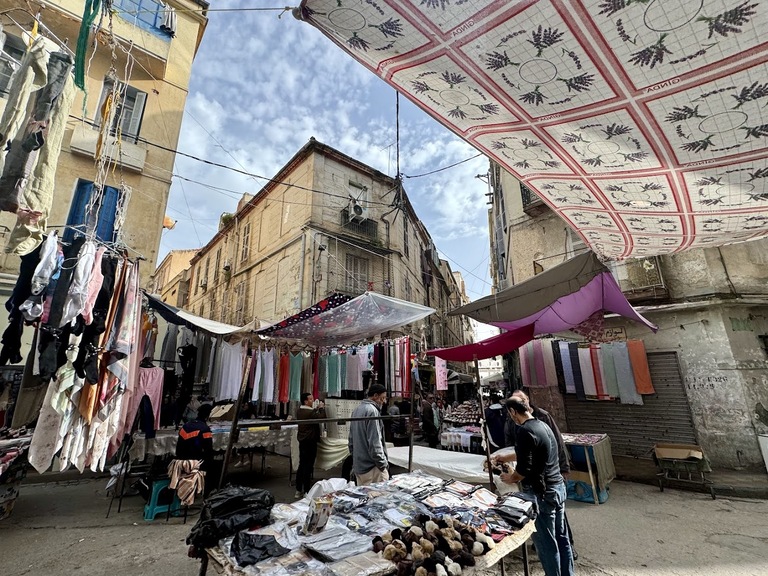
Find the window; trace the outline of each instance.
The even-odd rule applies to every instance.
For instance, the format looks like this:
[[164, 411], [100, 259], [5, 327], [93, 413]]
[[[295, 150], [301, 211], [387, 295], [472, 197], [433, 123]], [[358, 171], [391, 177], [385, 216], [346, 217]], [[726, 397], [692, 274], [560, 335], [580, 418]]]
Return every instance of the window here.
[[409, 226], [408, 219], [404, 213], [403, 219], [404, 239], [403, 237], [404, 256], [409, 259]]
[[234, 324], [241, 327], [244, 323], [245, 308], [246, 288], [246, 283], [243, 281], [237, 285], [236, 292], [236, 300]]
[[[147, 94], [133, 87], [118, 81], [118, 87], [120, 94], [120, 98], [111, 129], [112, 134], [119, 134], [122, 139], [135, 143], [138, 139], [146, 101]], [[108, 94], [113, 90], [113, 79], [105, 78], [101, 95], [95, 118], [95, 125], [99, 126], [101, 119], [101, 108]]]
[[250, 236], [251, 224], [247, 223], [243, 228], [242, 236], [241, 255], [241, 261], [246, 261], [249, 255], [250, 241]]
[[0, 57], [0, 94], [6, 96], [9, 91], [11, 76], [17, 70], [26, 51], [26, 47], [21, 39], [15, 36], [7, 35]]
[[221, 256], [221, 248], [218, 248], [215, 257], [214, 272], [214, 276], [213, 278], [214, 284], [217, 284], [219, 279], [219, 273], [221, 265], [220, 266]]
[[173, 35], [170, 30], [162, 27], [166, 10], [158, 0], [113, 0], [112, 6], [118, 16], [132, 23], [136, 26], [168, 41]]
[[358, 257], [351, 254], [346, 254], [346, 291], [353, 293], [361, 293], [367, 291], [368, 281], [368, 273], [369, 263], [368, 259]]
[[114, 228], [118, 203], [121, 192], [116, 188], [105, 186], [100, 199], [93, 207], [90, 216], [90, 222], [86, 222], [86, 212], [94, 191], [94, 182], [79, 179], [73, 196], [67, 221], [67, 227], [62, 235], [65, 242], [70, 242], [74, 239], [76, 232], [73, 227], [85, 233], [89, 226], [94, 226], [97, 238], [105, 242], [114, 242], [115, 232]]
[[410, 278], [406, 276], [404, 282], [404, 292], [405, 300], [408, 301], [412, 301], [412, 288], [410, 280]]
[[206, 290], [208, 286], [209, 270], [210, 258], [206, 258], [203, 277], [201, 279], [201, 285], [204, 290]]

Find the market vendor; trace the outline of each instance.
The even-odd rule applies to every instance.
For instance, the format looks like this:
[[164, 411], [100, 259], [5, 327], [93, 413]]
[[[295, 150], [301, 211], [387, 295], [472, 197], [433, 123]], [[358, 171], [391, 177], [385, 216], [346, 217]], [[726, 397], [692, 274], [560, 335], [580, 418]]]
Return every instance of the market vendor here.
[[539, 512], [535, 521], [536, 531], [532, 537], [544, 571], [546, 576], [572, 576], [574, 572], [572, 551], [565, 524], [565, 510], [566, 490], [564, 480], [560, 472], [557, 441], [549, 427], [533, 417], [531, 408], [527, 401], [519, 396], [513, 396], [505, 402], [510, 416], [518, 426], [515, 441], [515, 456], [502, 459], [517, 461], [515, 471], [502, 473], [501, 480], [506, 483], [514, 483], [519, 482], [526, 493], [537, 501]]
[[[311, 488], [313, 469], [317, 455], [318, 445], [321, 437], [320, 424], [299, 424], [297, 437], [299, 445], [299, 464], [296, 476], [296, 491], [295, 498], [302, 498]], [[297, 417], [299, 421], [303, 421], [326, 417], [324, 404], [321, 400], [316, 402], [311, 393], [305, 391], [301, 396], [301, 404], [299, 408]]]
[[202, 404], [197, 410], [196, 418], [184, 424], [179, 431], [179, 435], [176, 446], [175, 457], [180, 460], [203, 460], [204, 464], [203, 469], [209, 470], [213, 457], [213, 435], [207, 423], [208, 418], [212, 410], [212, 406], [208, 404]]

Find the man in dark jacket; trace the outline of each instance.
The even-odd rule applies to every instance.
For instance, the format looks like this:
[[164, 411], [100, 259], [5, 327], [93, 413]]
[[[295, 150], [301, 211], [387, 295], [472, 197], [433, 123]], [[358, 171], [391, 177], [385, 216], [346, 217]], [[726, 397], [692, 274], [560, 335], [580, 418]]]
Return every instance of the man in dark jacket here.
[[209, 427], [206, 423], [213, 407], [209, 404], [203, 404], [198, 408], [196, 418], [184, 424], [180, 430], [175, 453], [176, 459], [183, 460], [203, 460], [204, 464], [203, 469], [208, 469], [213, 456], [213, 436]]
[[430, 448], [436, 448], [439, 442], [439, 435], [435, 417], [435, 413], [433, 404], [434, 400], [434, 396], [432, 394], [428, 394], [422, 404], [421, 416], [422, 432], [425, 440], [427, 441]]
[[[511, 397], [516, 397], [526, 402], [530, 407], [534, 418], [546, 424], [552, 431], [556, 439], [558, 450], [558, 459], [560, 472], [566, 481], [570, 470], [570, 464], [567, 450], [563, 441], [561, 433], [557, 424], [552, 416], [548, 411], [532, 405], [528, 396], [521, 390], [514, 391]], [[505, 445], [508, 447], [515, 445], [515, 431], [517, 426], [511, 418], [507, 422], [505, 428]], [[566, 528], [571, 546], [574, 560], [578, 559], [578, 553], [575, 551], [573, 534], [566, 514], [565, 519]]]
[[[299, 423], [297, 437], [299, 444], [299, 464], [296, 476], [296, 489], [295, 498], [301, 498], [311, 487], [313, 469], [317, 454], [317, 450], [321, 435], [320, 430], [320, 424], [303, 424]], [[299, 422], [326, 417], [323, 403], [319, 401], [316, 407], [312, 393], [304, 392], [301, 396], [301, 404], [298, 411], [298, 418]]]
[[538, 514], [535, 521], [536, 531], [532, 536], [545, 576], [573, 576], [574, 572], [572, 552], [565, 525], [565, 510], [566, 490], [564, 481], [559, 469], [557, 442], [551, 430], [547, 425], [533, 417], [530, 406], [519, 396], [513, 396], [506, 403], [510, 416], [518, 426], [515, 442], [515, 457], [517, 464], [514, 472], [501, 474], [501, 480], [506, 483], [519, 483], [524, 491], [536, 500], [538, 507]]

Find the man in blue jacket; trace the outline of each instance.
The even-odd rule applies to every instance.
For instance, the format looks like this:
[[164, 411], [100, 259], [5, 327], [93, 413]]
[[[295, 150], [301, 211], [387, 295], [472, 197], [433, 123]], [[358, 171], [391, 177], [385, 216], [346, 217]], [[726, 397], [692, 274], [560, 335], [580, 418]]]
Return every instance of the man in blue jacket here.
[[[357, 485], [366, 485], [389, 480], [387, 452], [386, 452], [383, 420], [351, 420], [348, 445], [353, 461], [353, 472], [356, 478]], [[374, 384], [368, 389], [367, 398], [352, 412], [352, 418], [376, 418], [381, 416], [381, 409], [386, 401], [386, 388], [379, 384]]]

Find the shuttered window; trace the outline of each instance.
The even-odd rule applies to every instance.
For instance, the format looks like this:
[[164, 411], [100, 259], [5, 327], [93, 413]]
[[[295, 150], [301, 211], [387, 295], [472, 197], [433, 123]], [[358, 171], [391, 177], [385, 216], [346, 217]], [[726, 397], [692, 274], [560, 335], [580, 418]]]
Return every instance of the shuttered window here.
[[369, 260], [350, 254], [346, 254], [346, 292], [361, 293], [366, 291], [368, 282], [369, 272]]
[[[105, 242], [113, 242], [115, 237], [115, 223], [117, 207], [120, 196], [120, 190], [106, 185], [100, 199], [93, 207], [90, 216], [90, 225], [95, 224], [96, 237]], [[80, 179], [77, 184], [70, 207], [66, 228], [63, 234], [63, 241], [71, 242], [76, 234], [75, 228], [84, 234], [87, 230], [89, 222], [86, 222], [86, 213], [88, 205], [94, 192], [94, 183]]]
[[[114, 120], [110, 132], [115, 135], [119, 133], [121, 138], [127, 141], [135, 143], [138, 139], [146, 103], [147, 93], [118, 81], [118, 88], [120, 95], [118, 106], [115, 112]], [[107, 96], [113, 89], [113, 80], [105, 78], [101, 96], [96, 112], [94, 124], [99, 125], [101, 120], [101, 108]]]

